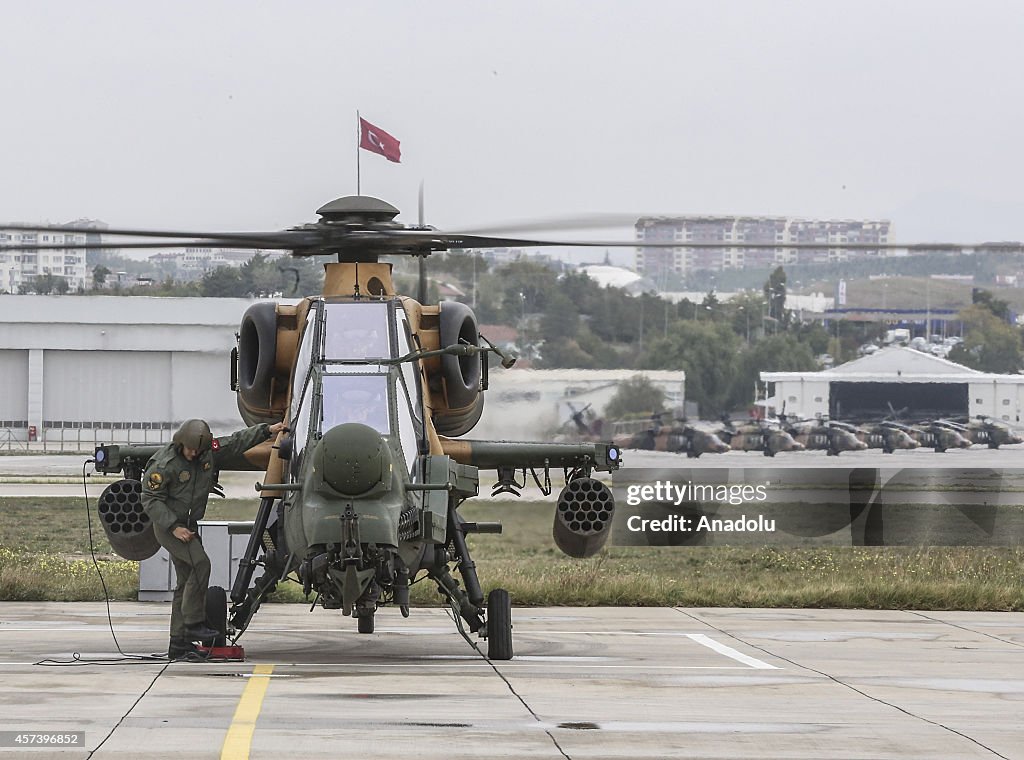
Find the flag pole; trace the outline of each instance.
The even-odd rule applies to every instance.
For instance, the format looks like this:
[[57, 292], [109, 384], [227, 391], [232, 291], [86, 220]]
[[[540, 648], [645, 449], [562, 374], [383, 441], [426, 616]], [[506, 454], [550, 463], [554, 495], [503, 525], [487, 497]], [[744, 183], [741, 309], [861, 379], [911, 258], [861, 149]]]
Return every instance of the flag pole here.
[[[418, 285], [417, 298], [421, 304], [425, 304], [427, 300], [427, 278], [425, 264], [426, 257], [421, 255], [418, 259]], [[418, 193], [418, 224], [421, 228], [425, 226], [424, 187], [424, 181], [421, 180]]]
[[361, 195], [361, 181], [360, 152], [361, 130], [361, 122], [358, 108], [357, 111], [357, 138], [356, 142], [357, 160], [357, 195]]

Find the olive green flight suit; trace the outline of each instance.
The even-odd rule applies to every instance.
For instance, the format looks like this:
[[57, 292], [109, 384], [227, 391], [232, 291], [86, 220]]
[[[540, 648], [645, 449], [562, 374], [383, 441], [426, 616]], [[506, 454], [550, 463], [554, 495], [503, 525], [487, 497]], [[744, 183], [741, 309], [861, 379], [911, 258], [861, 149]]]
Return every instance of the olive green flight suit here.
[[205, 600], [211, 568], [209, 558], [198, 537], [185, 543], [172, 535], [175, 527], [185, 527], [194, 532], [205, 515], [210, 491], [220, 469], [229, 469], [242, 458], [243, 452], [270, 438], [269, 425], [260, 424], [225, 437], [213, 439], [211, 448], [198, 454], [190, 463], [183, 455], [179, 444], [171, 443], [163, 447], [149, 460], [143, 476], [142, 506], [152, 520], [155, 536], [160, 545], [168, 551], [177, 575], [177, 585], [173, 597], [170, 628], [171, 638], [185, 638], [185, 629], [206, 623]]

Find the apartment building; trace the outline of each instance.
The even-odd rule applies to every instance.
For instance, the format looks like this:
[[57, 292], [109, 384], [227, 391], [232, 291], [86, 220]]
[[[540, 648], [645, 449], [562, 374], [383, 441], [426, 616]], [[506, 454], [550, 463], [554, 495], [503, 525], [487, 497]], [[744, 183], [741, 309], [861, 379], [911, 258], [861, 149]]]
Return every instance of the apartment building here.
[[[88, 248], [48, 248], [52, 246], [99, 243], [101, 232], [108, 225], [95, 220], [80, 219], [63, 225], [55, 225], [47, 230], [28, 232], [0, 228], [0, 293], [17, 293], [23, 289], [31, 288], [39, 276], [52, 275], [56, 278], [62, 278], [70, 291], [90, 287], [91, 277], [87, 263]], [[97, 231], [87, 233], [65, 231], [69, 227], [79, 228], [88, 227]], [[39, 246], [38, 250], [29, 249], [13, 250], [10, 246]]]
[[[827, 245], [888, 243], [891, 233], [891, 222], [884, 220], [814, 220], [780, 217], [702, 216], [681, 216], [677, 217], [642, 217], [635, 225], [638, 240], [678, 242], [679, 246], [655, 248], [639, 246], [635, 255], [636, 271], [654, 278], [668, 271], [683, 275], [700, 270], [716, 271], [787, 264], [844, 261], [854, 257], [885, 256], [885, 248], [867, 249], [784, 247], [788, 242], [804, 245], [819, 243]], [[781, 246], [776, 248], [750, 248], [754, 242]], [[721, 247], [697, 247], [688, 243], [718, 243]]]

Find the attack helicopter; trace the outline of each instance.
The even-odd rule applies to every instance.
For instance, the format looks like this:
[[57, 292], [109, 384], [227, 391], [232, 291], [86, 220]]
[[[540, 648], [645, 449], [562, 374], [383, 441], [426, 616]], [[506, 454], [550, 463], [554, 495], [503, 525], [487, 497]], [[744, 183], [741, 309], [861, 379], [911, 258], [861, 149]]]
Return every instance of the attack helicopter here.
[[803, 451], [805, 446], [780, 427], [761, 419], [752, 419], [738, 424], [731, 419], [727, 413], [721, 416], [721, 423], [715, 431], [715, 435], [734, 450], [749, 451], [761, 451], [765, 456], [774, 457], [778, 452]]
[[631, 449], [665, 451], [676, 453], [685, 453], [688, 458], [697, 458], [706, 453], [723, 453], [731, 450], [730, 446], [718, 437], [715, 433], [697, 426], [684, 419], [678, 419], [671, 425], [663, 422], [663, 413], [655, 413], [647, 420], [621, 421], [613, 424], [616, 431], [612, 441], [622, 449]]
[[790, 434], [794, 440], [803, 445], [806, 450], [825, 450], [828, 456], [837, 456], [844, 451], [857, 451], [867, 449], [869, 444], [860, 440], [855, 433], [840, 426], [835, 425], [826, 419], [798, 419], [781, 411], [778, 416], [779, 423], [784, 431]]
[[[321, 206], [317, 222], [275, 232], [201, 234], [108, 228], [103, 234], [121, 242], [32, 246], [70, 248], [241, 247], [288, 250], [294, 256], [329, 256], [322, 293], [291, 304], [258, 301], [244, 313], [230, 357], [232, 386], [245, 424], [285, 422], [286, 430], [224, 468], [264, 472], [253, 529], [231, 590], [211, 588], [207, 601], [207, 622], [221, 634], [216, 643], [237, 642], [268, 595], [286, 580], [297, 581], [316, 606], [357, 618], [357, 631], [372, 634], [376, 610], [389, 604], [410, 615], [409, 586], [418, 580], [429, 578], [452, 608], [458, 629], [471, 642], [465, 628], [486, 640], [489, 659], [513, 658], [511, 599], [500, 587], [484, 593], [466, 540], [473, 533], [501, 533], [500, 523], [467, 522], [458, 507], [479, 494], [481, 469], [497, 472], [493, 492], [518, 495], [529, 471], [545, 496], [552, 494], [551, 470], [562, 470], [565, 484], [555, 501], [552, 536], [560, 550], [577, 559], [594, 555], [607, 540], [615, 504], [610, 489], [593, 475], [620, 467], [619, 449], [610, 442], [526, 443], [463, 439], [481, 417], [488, 382], [489, 354], [507, 368], [516, 361], [481, 336], [473, 311], [462, 303], [445, 301], [435, 305], [397, 293], [387, 255], [420, 256], [452, 248], [563, 245], [567, 243], [445, 233], [426, 226], [408, 227], [395, 221], [397, 208], [369, 196], [346, 196]], [[99, 501], [100, 520], [115, 551], [129, 559], [142, 560], [158, 551], [150, 520], [141, 507], [141, 474], [158, 447], [105, 445], [95, 451], [96, 471], [123, 474], [125, 478], [107, 487]]]
[[[349, 195], [321, 206], [317, 222], [277, 231], [219, 233], [107, 229], [102, 234], [119, 242], [3, 245], [4, 250], [201, 247], [283, 250], [300, 257], [327, 256], [323, 292], [294, 304], [257, 302], [244, 314], [230, 361], [240, 414], [247, 424], [284, 422], [287, 427], [276, 439], [248, 450], [229, 469], [264, 472], [253, 529], [231, 590], [212, 588], [207, 601], [208, 623], [233, 643], [244, 634], [264, 600], [284, 581], [298, 581], [319, 607], [355, 617], [359, 633], [372, 633], [376, 610], [389, 604], [410, 615], [409, 585], [423, 578], [431, 580], [452, 607], [457, 627], [469, 639], [464, 627], [486, 639], [488, 657], [502, 661], [513, 657], [511, 601], [506, 589], [483, 591], [466, 540], [472, 533], [501, 532], [499, 523], [466, 522], [457, 509], [479, 493], [481, 469], [497, 472], [493, 492], [517, 495], [529, 470], [545, 495], [552, 494], [551, 470], [562, 470], [565, 483], [552, 510], [555, 545], [572, 557], [593, 556], [608, 539], [614, 506], [612, 492], [593, 474], [614, 472], [622, 462], [617, 445], [608, 442], [526, 443], [463, 439], [480, 419], [488, 383], [489, 354], [508, 367], [515, 361], [481, 336], [473, 311], [458, 302], [426, 303], [423, 275], [418, 298], [398, 294], [385, 256], [424, 256], [453, 249], [582, 245], [601, 247], [623, 246], [623, 241], [547, 241], [474, 233], [446, 233], [424, 225], [406, 226], [394, 220], [399, 210], [380, 199]], [[99, 446], [94, 455], [96, 471], [125, 477], [107, 487], [99, 501], [101, 523], [115, 551], [129, 559], [144, 559], [158, 550], [149, 519], [141, 507], [141, 473], [158, 446]], [[774, 453], [804, 448], [785, 432], [761, 422], [737, 426], [728, 421], [718, 434], [735, 448]], [[745, 243], [746, 248], [913, 249], [905, 244]], [[733, 247], [735, 242], [686, 241], [687, 248]], [[678, 241], [634, 240], [641, 248], [678, 247]], [[53, 227], [4, 224], [9, 231], [49, 231]], [[95, 230], [61, 225], [62, 233], [93, 235]]]
[[887, 454], [891, 454], [898, 449], [914, 449], [920, 447], [920, 443], [905, 431], [886, 422], [870, 423], [859, 425], [842, 421], [830, 420], [829, 425], [846, 431], [852, 434], [870, 449], [880, 449]]
[[992, 449], [996, 449], [1003, 445], [1014, 445], [1024, 442], [1024, 437], [1015, 432], [1007, 425], [1001, 422], [985, 416], [979, 416], [974, 419], [970, 419], [965, 423], [955, 420], [937, 420], [934, 424], [949, 428], [958, 432], [973, 444], [983, 444]]

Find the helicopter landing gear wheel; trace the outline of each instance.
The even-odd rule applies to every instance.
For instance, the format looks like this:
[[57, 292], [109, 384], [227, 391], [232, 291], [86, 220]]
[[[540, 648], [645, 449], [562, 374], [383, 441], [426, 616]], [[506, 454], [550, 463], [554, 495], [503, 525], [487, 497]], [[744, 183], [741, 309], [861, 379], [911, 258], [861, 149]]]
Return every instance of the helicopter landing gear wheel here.
[[214, 641], [212, 646], [221, 647], [226, 645], [227, 621], [227, 595], [224, 588], [217, 586], [212, 586], [207, 589], [205, 605], [205, 614], [207, 626], [217, 631], [218, 635]]
[[513, 655], [511, 611], [510, 595], [506, 589], [494, 589], [489, 594], [487, 600], [487, 622], [488, 658], [494, 660], [511, 660]]
[[368, 614], [361, 614], [357, 616], [357, 629], [359, 634], [371, 634], [374, 632], [375, 624], [374, 612], [370, 611]]

